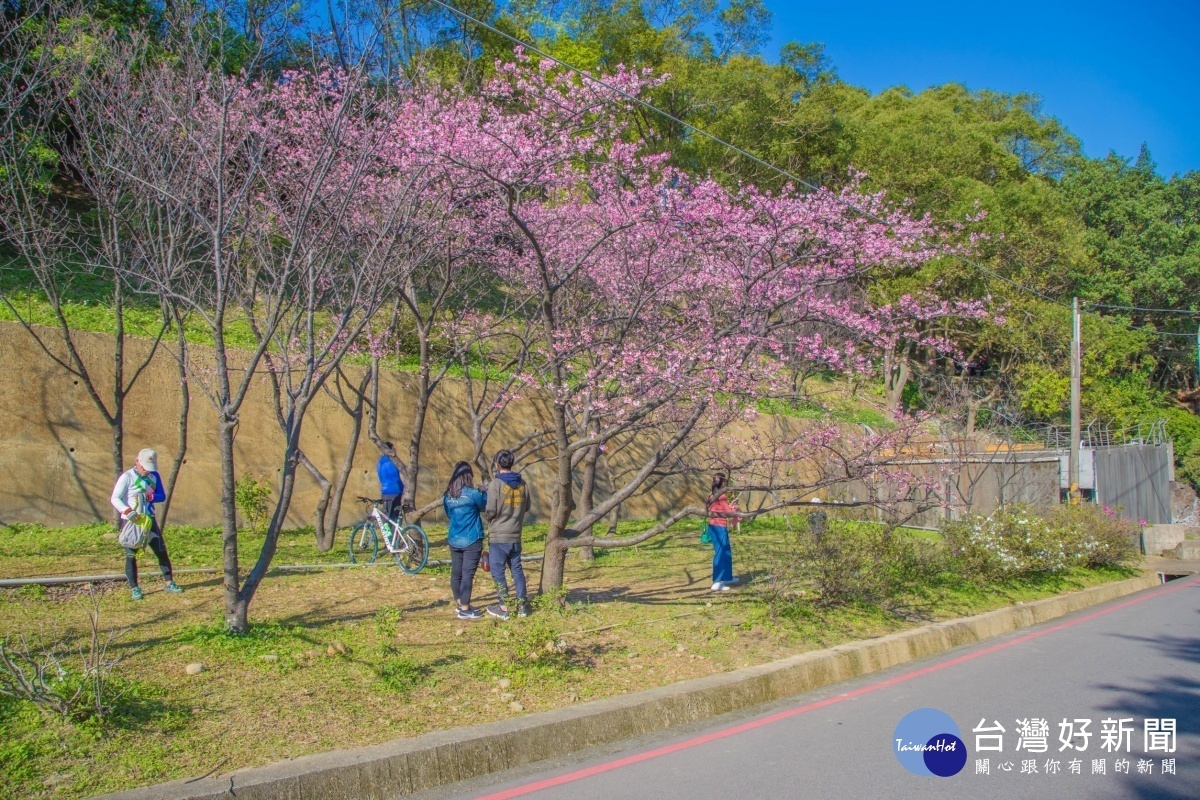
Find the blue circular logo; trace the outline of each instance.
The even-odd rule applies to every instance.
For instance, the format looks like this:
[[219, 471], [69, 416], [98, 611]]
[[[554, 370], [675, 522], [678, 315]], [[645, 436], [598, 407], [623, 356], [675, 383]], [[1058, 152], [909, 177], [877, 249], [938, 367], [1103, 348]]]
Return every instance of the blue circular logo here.
[[927, 742], [927, 748], [923, 755], [924, 764], [931, 774], [941, 777], [951, 777], [962, 770], [967, 760], [966, 746], [958, 736], [948, 733], [943, 733], [935, 736]]
[[959, 729], [951, 717], [938, 709], [924, 708], [911, 712], [903, 717], [896, 727], [893, 738], [893, 749], [897, 759], [908, 771], [918, 775], [928, 776], [951, 777], [961, 771], [967, 761], [967, 749], [959, 734]]

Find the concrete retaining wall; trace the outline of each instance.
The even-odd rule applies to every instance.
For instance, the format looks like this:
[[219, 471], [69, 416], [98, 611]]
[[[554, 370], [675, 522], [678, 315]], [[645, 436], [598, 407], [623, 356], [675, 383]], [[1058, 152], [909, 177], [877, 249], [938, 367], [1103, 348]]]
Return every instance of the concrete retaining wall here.
[[188, 783], [182, 781], [103, 796], [105, 800], [216, 800], [230, 797], [231, 786], [238, 800], [383, 800], [409, 794], [776, 700], [1010, 632], [1158, 585], [1158, 576], [1151, 574], [1066, 595], [789, 658], [766, 664], [626, 695], [484, 725], [455, 729], [368, 747], [319, 754]]
[[[12, 477], [0, 483], [0, 523], [37, 522], [53, 525], [71, 525], [111, 519], [109, 499], [113, 482], [110, 430], [81, 383], [44, 354], [25, 330], [15, 323], [0, 322], [0, 474]], [[142, 447], [157, 449], [164, 478], [173, 459], [180, 403], [178, 365], [165, 348], [157, 352], [127, 398], [124, 454], [127, 468]], [[191, 387], [189, 449], [170, 511], [170, 524], [209, 526], [220, 524], [220, 473], [215, 412], [198, 384]], [[440, 496], [454, 463], [472, 457], [471, 425], [463, 382], [446, 380], [431, 402], [423, 434], [422, 467], [418, 482], [418, 503]], [[255, 381], [240, 414], [235, 449], [238, 471], [274, 479], [279, 472], [284, 443], [274, 413], [270, 387], [265, 378]], [[307, 456], [332, 480], [343, 458], [351, 433], [351, 419], [329, 396], [316, 399], [305, 421], [301, 443]], [[414, 415], [413, 375], [386, 371], [381, 378], [379, 434], [395, 443], [405, 459]], [[703, 497], [708, 484], [668, 477], [650, 491], [627, 500], [622, 512], [629, 518], [655, 518]], [[376, 496], [379, 490], [374, 468], [379, 456], [363, 430], [343, 504], [343, 526], [361, 518], [362, 508], [354, 500], [356, 495]], [[529, 400], [517, 400], [506, 409], [489, 444], [493, 452], [546, 425], [540, 406]], [[106, 334], [76, 333], [76, 347], [97, 382], [100, 395], [110, 401], [114, 339]], [[320, 492], [316, 482], [301, 468], [287, 523], [294, 528], [311, 523]], [[533, 504], [531, 522], [547, 512], [549, 498], [538, 490], [549, 483], [550, 466], [535, 463], [527, 472]], [[148, 339], [126, 340], [127, 376], [151, 351]], [[199, 364], [208, 357], [209, 349], [193, 345], [192, 356]], [[55, 330], [42, 330], [48, 345], [62, 342]], [[613, 467], [618, 476], [630, 466], [616, 458]], [[348, 367], [352, 379], [361, 375], [361, 368]], [[600, 497], [607, 492], [601, 477]]]
[[1145, 526], [1142, 532], [1142, 540], [1144, 544], [1144, 554], [1149, 555], [1157, 555], [1176, 547], [1187, 539], [1189, 534], [1194, 535], [1200, 533], [1200, 529], [1193, 525], [1177, 524], [1157, 524]]

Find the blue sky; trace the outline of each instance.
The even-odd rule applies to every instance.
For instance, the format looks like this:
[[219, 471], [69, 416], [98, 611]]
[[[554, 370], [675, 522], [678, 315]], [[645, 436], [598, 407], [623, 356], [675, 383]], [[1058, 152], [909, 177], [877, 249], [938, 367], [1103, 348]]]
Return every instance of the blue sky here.
[[786, 40], [823, 41], [843, 80], [877, 91], [899, 84], [915, 90], [955, 80], [973, 89], [988, 88], [1011, 92], [1029, 91], [1044, 97], [1044, 111], [1061, 119], [1082, 142], [1088, 155], [1103, 156], [1112, 150], [1125, 157], [1135, 157], [1142, 142], [1147, 143], [1161, 173], [1167, 176], [1200, 168], [1200, 1], [1119, 3], [1097, 0], [1092, 3], [1014, 0], [1004, 4], [928, 2], [909, 3], [868, 0], [842, 4], [764, 0], [774, 15], [774, 41], [764, 49], [773, 58]]

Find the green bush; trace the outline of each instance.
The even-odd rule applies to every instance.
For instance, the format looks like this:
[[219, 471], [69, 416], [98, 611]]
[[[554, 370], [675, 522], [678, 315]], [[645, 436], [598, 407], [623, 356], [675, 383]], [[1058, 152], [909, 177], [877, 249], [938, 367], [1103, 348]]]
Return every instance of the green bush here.
[[1047, 519], [1052, 528], [1070, 544], [1077, 566], [1084, 566], [1089, 568], [1125, 566], [1136, 559], [1140, 549], [1135, 543], [1142, 527], [1138, 524], [1118, 517], [1113, 509], [1089, 504], [1056, 506], [1048, 515]]
[[821, 524], [808, 524], [784, 537], [783, 547], [771, 554], [762, 577], [755, 581], [756, 594], [777, 614], [783, 614], [799, 600], [813, 593], [818, 604], [826, 607], [852, 603], [880, 604], [912, 584], [927, 580], [942, 570], [943, 557], [934, 543], [916, 539], [903, 531], [868, 521], [834, 519]]
[[264, 477], [257, 477], [251, 474], [245, 474], [238, 479], [235, 485], [235, 503], [244, 521], [252, 531], [257, 532], [266, 515], [269, 500], [271, 493], [271, 486], [269, 480]]
[[1087, 505], [1057, 507], [1044, 514], [1021, 504], [998, 509], [988, 516], [975, 516], [946, 525], [943, 531], [952, 564], [966, 577], [993, 580], [1037, 574], [1054, 574], [1076, 567], [1118, 566], [1131, 560], [1137, 554], [1132, 540], [1139, 526], [1117, 518], [1110, 510]]
[[1162, 415], [1167, 419], [1167, 432], [1174, 444], [1178, 481], [1191, 484], [1193, 488], [1200, 490], [1200, 417], [1182, 408], [1171, 408], [1163, 411]]

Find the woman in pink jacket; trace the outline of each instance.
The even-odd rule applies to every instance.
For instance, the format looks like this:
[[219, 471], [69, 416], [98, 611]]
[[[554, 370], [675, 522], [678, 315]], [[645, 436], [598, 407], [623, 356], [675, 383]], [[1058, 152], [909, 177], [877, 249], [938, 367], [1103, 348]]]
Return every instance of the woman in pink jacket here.
[[739, 582], [733, 577], [731, 547], [729, 537], [729, 523], [740, 518], [737, 508], [729, 502], [724, 490], [728, 479], [723, 473], [713, 476], [711, 492], [707, 499], [708, 523], [707, 531], [712, 541], [714, 549], [712, 574], [713, 580], [711, 591], [729, 591], [730, 585]]

